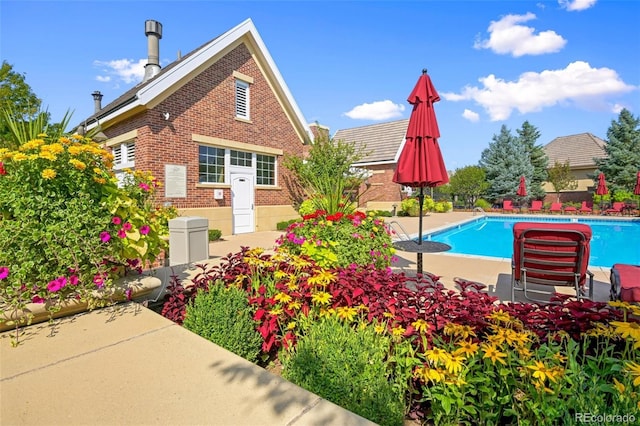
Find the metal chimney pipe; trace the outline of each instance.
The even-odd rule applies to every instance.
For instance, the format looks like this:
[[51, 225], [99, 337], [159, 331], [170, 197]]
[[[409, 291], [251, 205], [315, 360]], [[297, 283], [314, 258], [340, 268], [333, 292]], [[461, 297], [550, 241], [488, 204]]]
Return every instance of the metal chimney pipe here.
[[145, 66], [145, 74], [143, 82], [148, 80], [159, 74], [160, 70], [159, 57], [159, 41], [162, 37], [162, 24], [154, 20], [147, 20], [145, 23], [145, 35], [147, 36], [148, 46], [148, 62]]
[[92, 94], [94, 101], [94, 113], [98, 113], [102, 108], [101, 105], [101, 101], [103, 97], [103, 96], [100, 91], [94, 91]]

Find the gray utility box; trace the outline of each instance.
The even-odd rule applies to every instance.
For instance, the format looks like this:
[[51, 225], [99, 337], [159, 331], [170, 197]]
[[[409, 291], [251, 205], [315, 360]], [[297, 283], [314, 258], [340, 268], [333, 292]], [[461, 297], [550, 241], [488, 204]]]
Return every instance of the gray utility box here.
[[209, 256], [208, 219], [199, 217], [180, 217], [169, 220], [169, 246], [170, 266], [191, 263], [193, 262], [207, 260]]

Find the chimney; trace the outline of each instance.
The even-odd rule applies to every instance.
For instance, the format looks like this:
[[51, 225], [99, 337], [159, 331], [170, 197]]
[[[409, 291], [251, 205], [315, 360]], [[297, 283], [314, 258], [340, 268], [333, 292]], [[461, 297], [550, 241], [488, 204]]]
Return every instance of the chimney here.
[[314, 138], [315, 139], [328, 139], [330, 138], [329, 127], [322, 125], [321, 125], [317, 122], [308, 125], [311, 131]]
[[94, 101], [94, 113], [98, 113], [102, 108], [101, 103], [103, 96], [100, 91], [94, 91], [92, 94]]
[[147, 36], [148, 46], [148, 62], [145, 66], [145, 74], [143, 80], [144, 83], [160, 73], [159, 56], [159, 41], [162, 37], [162, 23], [152, 20], [147, 20], [145, 23], [145, 35]]

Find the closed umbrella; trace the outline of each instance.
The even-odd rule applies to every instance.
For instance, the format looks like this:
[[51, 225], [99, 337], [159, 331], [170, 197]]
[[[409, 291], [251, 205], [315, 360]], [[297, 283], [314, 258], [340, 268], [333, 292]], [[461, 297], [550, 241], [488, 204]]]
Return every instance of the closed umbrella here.
[[[608, 189], [606, 184], [605, 177], [604, 173], [600, 172], [598, 176], [598, 182], [596, 190], [596, 195], [604, 196], [608, 193]], [[600, 209], [602, 212], [602, 197], [601, 200], [600, 205]]]
[[[638, 171], [637, 174], [636, 179], [637, 177], [636, 182], [634, 189], [634, 195], [636, 195], [640, 196], [640, 171]], [[640, 213], [640, 204], [637, 206], [639, 211]]]
[[527, 195], [526, 184], [526, 180], [524, 175], [521, 175], [519, 185], [517, 190], [516, 195], [524, 199]]
[[[422, 236], [422, 221], [424, 197], [424, 188], [442, 185], [449, 182], [448, 176], [438, 143], [440, 134], [433, 103], [438, 102], [440, 98], [425, 68], [408, 98], [408, 102], [413, 106], [405, 138], [405, 144], [398, 159], [397, 166], [393, 177], [393, 181], [402, 185], [420, 188], [418, 199], [419, 203], [419, 228], [418, 245], [423, 245]], [[418, 273], [422, 274], [422, 252], [418, 247], [418, 262], [417, 267]]]

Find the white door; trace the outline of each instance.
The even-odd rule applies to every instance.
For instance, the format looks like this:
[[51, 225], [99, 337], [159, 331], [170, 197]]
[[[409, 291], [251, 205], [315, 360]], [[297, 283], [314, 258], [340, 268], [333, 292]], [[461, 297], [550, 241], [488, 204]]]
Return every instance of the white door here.
[[233, 234], [237, 234], [254, 232], [254, 175], [245, 173], [231, 173], [232, 212], [233, 218]]

